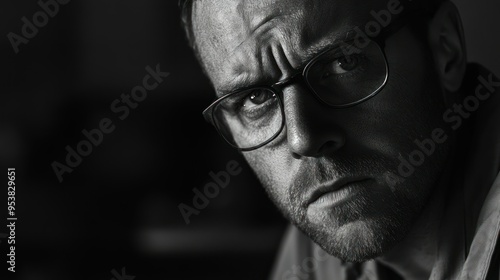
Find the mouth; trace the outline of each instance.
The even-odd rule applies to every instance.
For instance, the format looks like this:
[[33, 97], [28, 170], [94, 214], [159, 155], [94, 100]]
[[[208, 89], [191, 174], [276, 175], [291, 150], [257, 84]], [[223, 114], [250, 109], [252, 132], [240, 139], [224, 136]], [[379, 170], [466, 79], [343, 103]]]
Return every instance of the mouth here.
[[357, 187], [359, 187], [372, 180], [373, 179], [367, 178], [346, 178], [328, 182], [322, 184], [313, 191], [311, 196], [307, 203], [307, 207], [312, 206], [316, 206], [316, 207], [328, 205], [338, 203], [346, 198], [351, 194], [356, 191]]

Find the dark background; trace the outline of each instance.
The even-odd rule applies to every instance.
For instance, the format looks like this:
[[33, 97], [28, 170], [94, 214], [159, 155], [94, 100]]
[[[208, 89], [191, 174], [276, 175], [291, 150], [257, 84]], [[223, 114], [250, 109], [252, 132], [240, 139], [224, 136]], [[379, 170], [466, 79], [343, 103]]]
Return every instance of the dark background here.
[[[16, 211], [18, 219], [16, 229], [16, 277], [23, 280], [94, 279], [113, 279], [112, 270], [126, 268], [126, 273], [140, 279], [264, 279], [268, 275], [286, 222], [272, 205], [241, 156], [225, 144], [201, 116], [201, 111], [213, 100], [212, 92], [207, 79], [203, 77], [181, 31], [176, 1], [143, 0], [73, 1], [61, 6], [59, 12], [26, 44], [21, 44], [19, 53], [15, 54], [6, 35], [10, 32], [21, 34], [23, 15], [32, 20], [33, 14], [41, 9], [36, 1], [20, 1], [8, 0], [0, 10], [2, 38], [0, 42], [1, 59], [0, 152], [0, 168], [16, 167]], [[500, 42], [498, 34], [500, 3], [496, 0], [476, 2], [456, 1], [463, 16], [471, 61], [477, 61], [500, 74]], [[116, 127], [115, 131], [105, 135], [102, 143], [59, 183], [50, 165], [55, 161], [65, 163], [67, 145], [74, 147], [85, 138], [80, 131], [98, 128], [99, 121], [106, 117], [112, 119]], [[198, 214], [191, 216], [191, 223], [187, 226], [178, 209], [180, 202], [192, 206], [193, 188], [201, 189], [212, 180], [208, 173], [223, 171], [230, 160], [236, 160], [243, 169], [241, 174], [231, 177], [231, 183]], [[157, 66], [171, 75], [122, 121], [110, 109], [110, 104], [123, 93], [129, 94], [134, 86], [142, 84], [146, 66]], [[0, 248], [1, 271], [6, 271], [6, 242], [2, 238]], [[6, 187], [1, 190], [2, 201], [6, 201]], [[0, 234], [8, 231], [0, 225]]]

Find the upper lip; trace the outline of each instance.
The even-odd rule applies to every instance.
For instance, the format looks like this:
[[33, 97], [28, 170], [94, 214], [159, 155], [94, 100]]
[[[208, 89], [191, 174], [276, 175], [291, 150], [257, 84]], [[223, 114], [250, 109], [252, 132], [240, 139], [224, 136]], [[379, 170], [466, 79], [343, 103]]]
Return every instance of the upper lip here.
[[346, 185], [353, 183], [358, 182], [369, 180], [369, 178], [365, 177], [345, 177], [347, 178], [342, 178], [335, 180], [322, 183], [312, 191], [312, 193], [309, 197], [309, 198], [307, 202], [307, 206], [315, 202], [318, 198], [327, 193], [338, 190], [342, 188]]

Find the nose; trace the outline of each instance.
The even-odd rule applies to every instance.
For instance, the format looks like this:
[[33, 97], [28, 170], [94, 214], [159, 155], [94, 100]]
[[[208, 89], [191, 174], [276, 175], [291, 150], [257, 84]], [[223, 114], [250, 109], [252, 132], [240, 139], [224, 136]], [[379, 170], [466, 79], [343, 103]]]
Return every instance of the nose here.
[[341, 148], [345, 143], [345, 134], [339, 126], [338, 112], [320, 101], [302, 85], [298, 84], [294, 84], [283, 89], [283, 100], [286, 123], [287, 140], [290, 151], [295, 158], [308, 157], [319, 157], [333, 153]]

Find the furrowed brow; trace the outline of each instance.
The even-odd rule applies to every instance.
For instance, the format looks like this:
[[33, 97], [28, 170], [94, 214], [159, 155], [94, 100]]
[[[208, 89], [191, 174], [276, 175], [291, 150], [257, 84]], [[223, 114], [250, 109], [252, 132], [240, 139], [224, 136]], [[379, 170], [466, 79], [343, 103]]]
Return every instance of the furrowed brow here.
[[330, 40], [321, 40], [318, 44], [314, 45], [306, 50], [305, 54], [305, 58], [303, 59], [302, 66], [303, 67], [312, 59], [320, 54], [326, 50], [333, 47], [337, 45], [340, 46], [340, 44], [354, 39], [355, 35], [351, 30], [353, 29], [350, 29], [345, 32], [343, 32], [335, 36], [330, 37]]
[[[350, 29], [345, 32], [342, 32], [335, 36], [330, 37], [332, 40], [323, 40], [307, 49], [304, 56], [301, 67], [297, 68], [299, 69], [303, 67], [312, 59], [321, 53], [330, 48], [334, 46], [353, 39], [355, 34]], [[271, 84], [278, 81], [255, 80], [251, 78], [249, 74], [242, 73], [242, 74], [237, 76], [222, 87], [216, 90], [218, 96], [222, 96], [229, 93], [242, 89], [254, 86], [261, 85], [268, 81], [270, 85]]]
[[243, 74], [237, 76], [222, 87], [216, 90], [218, 96], [221, 96], [235, 91], [244, 88], [249, 87], [255, 84], [257, 82], [250, 79], [250, 78], [248, 74]]

